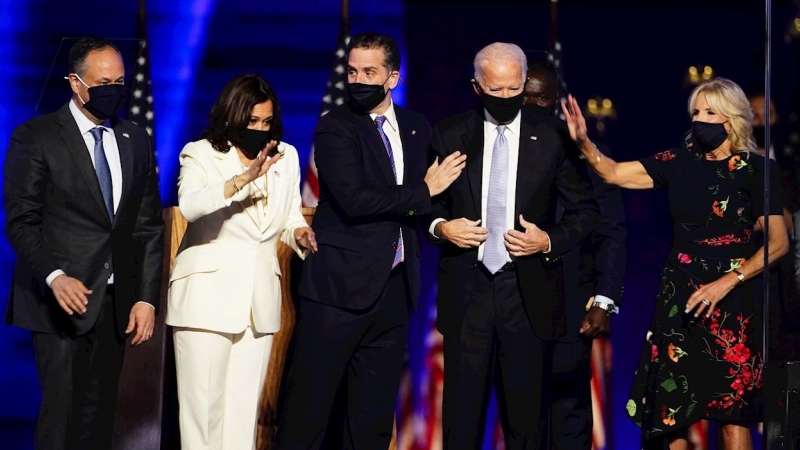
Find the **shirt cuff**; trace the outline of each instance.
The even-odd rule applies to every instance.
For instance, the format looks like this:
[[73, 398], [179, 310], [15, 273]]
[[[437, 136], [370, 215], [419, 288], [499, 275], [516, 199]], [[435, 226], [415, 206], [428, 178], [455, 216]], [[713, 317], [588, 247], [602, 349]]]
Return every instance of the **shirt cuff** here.
[[438, 218], [433, 220], [429, 228], [429, 231], [430, 235], [437, 239], [442, 239], [442, 238], [436, 235], [435, 232], [435, 228], [438, 223], [442, 222], [446, 222], [446, 220], [442, 218]]
[[615, 304], [614, 300], [611, 299], [602, 295], [595, 295], [594, 302], [606, 304], [611, 305], [611, 309], [610, 307], [611, 312], [615, 313], [619, 313], [619, 309]]
[[155, 306], [147, 302], [141, 301], [138, 302], [134, 303], [137, 304], [145, 304], [151, 307], [155, 311]]
[[547, 238], [548, 242], [548, 246], [546, 251], [542, 253], [550, 253], [552, 249], [552, 243], [551, 241], [548, 233], [543, 231], [545, 234]]
[[60, 269], [58, 269], [54, 271], [46, 278], [46, 283], [48, 287], [52, 287], [51, 286], [52, 281], [58, 276], [61, 275], [66, 275], [64, 271]]

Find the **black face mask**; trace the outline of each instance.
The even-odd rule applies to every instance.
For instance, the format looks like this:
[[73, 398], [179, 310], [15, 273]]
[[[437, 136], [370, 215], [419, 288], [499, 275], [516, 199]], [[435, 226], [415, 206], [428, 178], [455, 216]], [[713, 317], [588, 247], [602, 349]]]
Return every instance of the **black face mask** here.
[[522, 107], [524, 98], [524, 92], [512, 97], [504, 98], [493, 96], [485, 93], [478, 84], [478, 88], [483, 105], [490, 115], [501, 124], [511, 122], [519, 112]]
[[257, 130], [246, 128], [238, 131], [238, 149], [249, 159], [255, 159], [260, 151], [264, 148], [271, 139], [272, 136], [270, 131]]
[[707, 153], [711, 152], [719, 147], [727, 138], [729, 133], [725, 128], [723, 123], [712, 123], [697, 121], [692, 122], [692, 134], [694, 141], [702, 152]]
[[752, 131], [753, 137], [756, 143], [757, 147], [761, 148], [765, 147], [765, 126], [753, 126]]
[[387, 93], [384, 89], [383, 85], [389, 78], [381, 84], [347, 83], [347, 90], [351, 103], [359, 109], [365, 111], [370, 111], [379, 105], [385, 98]]
[[103, 121], [116, 116], [120, 109], [126, 96], [126, 87], [121, 84], [115, 84], [101, 85], [90, 87], [76, 74], [77, 79], [88, 88], [89, 100], [85, 102], [81, 99], [86, 110], [99, 120]]
[[539, 105], [535, 103], [531, 103], [525, 106], [525, 107], [530, 109], [536, 117], [551, 117], [556, 115], [557, 110], [555, 106], [545, 107]]

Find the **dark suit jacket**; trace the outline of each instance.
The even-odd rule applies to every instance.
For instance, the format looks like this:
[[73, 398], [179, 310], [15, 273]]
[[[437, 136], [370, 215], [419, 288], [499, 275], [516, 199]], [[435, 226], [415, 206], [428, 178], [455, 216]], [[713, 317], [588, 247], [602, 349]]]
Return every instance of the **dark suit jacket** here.
[[[158, 307], [162, 267], [163, 225], [154, 156], [147, 133], [140, 127], [128, 121], [119, 119], [112, 122], [119, 149], [122, 172], [122, 194], [113, 223], [109, 220], [89, 151], [66, 104], [59, 111], [35, 118], [21, 125], [14, 131], [7, 151], [4, 170], [4, 193], [7, 237], [17, 255], [6, 322], [32, 331], [81, 335], [89, 331], [97, 320], [109, 276], [109, 263], [113, 262], [116, 292], [115, 307], [118, 334], [123, 337], [132, 305], [140, 300]], [[69, 316], [59, 306], [45, 280], [57, 268], [82, 282], [91, 291], [86, 314]]]
[[[606, 183], [592, 170], [588, 170], [589, 181], [600, 212], [600, 218], [593, 232], [576, 247], [563, 257], [566, 301], [567, 333], [561, 340], [573, 341], [581, 337], [579, 330], [586, 313], [585, 306], [592, 295], [602, 295], [614, 301], [616, 306], [621, 306], [626, 262], [626, 238], [625, 215], [621, 192], [618, 187]], [[601, 144], [597, 144], [600, 151], [607, 156], [611, 156], [609, 148]], [[583, 161], [575, 164], [585, 164]]]
[[376, 126], [368, 114], [357, 114], [346, 104], [333, 109], [318, 122], [314, 138], [315, 157], [320, 183], [320, 197], [313, 223], [319, 250], [306, 256], [299, 293], [306, 298], [341, 308], [364, 309], [374, 304], [388, 279], [400, 231], [402, 229], [406, 268], [412, 305], [416, 307], [420, 289], [419, 262], [420, 250], [418, 216], [431, 213], [430, 191], [424, 181], [431, 126], [422, 115], [394, 105], [403, 148], [404, 162], [403, 186], [396, 184], [387, 153]]
[[[563, 299], [563, 269], [560, 257], [580, 242], [593, 228], [597, 220], [598, 212], [590, 187], [566, 153], [566, 148], [572, 142], [566, 142], [551, 119], [537, 117], [525, 107], [522, 112], [521, 133], [516, 187], [515, 218], [515, 229], [523, 231], [518, 218], [521, 213], [527, 221], [535, 224], [548, 233], [551, 241], [551, 252], [516, 259], [521, 294], [530, 321], [537, 336], [542, 339], [553, 339], [565, 333], [565, 307]], [[432, 219], [441, 218], [448, 220], [464, 217], [470, 220], [481, 219], [481, 194], [484, 138], [482, 112], [472, 111], [448, 118], [436, 126], [432, 138], [432, 156], [441, 158], [457, 150], [467, 153], [467, 168], [446, 192], [436, 198]], [[438, 305], [438, 328], [445, 336], [457, 333], [460, 328], [464, 309], [463, 279], [477, 263], [478, 248], [462, 249], [449, 243], [438, 243], [442, 246], [439, 266]], [[556, 223], [557, 202], [559, 198], [565, 209], [561, 223]]]

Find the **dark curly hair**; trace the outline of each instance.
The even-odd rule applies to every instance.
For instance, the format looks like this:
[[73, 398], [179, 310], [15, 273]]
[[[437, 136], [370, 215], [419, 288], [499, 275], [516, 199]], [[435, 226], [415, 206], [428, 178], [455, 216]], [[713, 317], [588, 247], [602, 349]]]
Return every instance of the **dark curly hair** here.
[[253, 107], [258, 104], [271, 101], [273, 108], [273, 119], [270, 127], [271, 139], [280, 141], [283, 134], [283, 127], [278, 99], [274, 90], [267, 80], [257, 74], [250, 73], [237, 76], [228, 82], [223, 88], [213, 106], [209, 115], [209, 124], [203, 132], [201, 137], [207, 139], [215, 150], [226, 154], [230, 149], [231, 145], [238, 146], [239, 131], [248, 127]]

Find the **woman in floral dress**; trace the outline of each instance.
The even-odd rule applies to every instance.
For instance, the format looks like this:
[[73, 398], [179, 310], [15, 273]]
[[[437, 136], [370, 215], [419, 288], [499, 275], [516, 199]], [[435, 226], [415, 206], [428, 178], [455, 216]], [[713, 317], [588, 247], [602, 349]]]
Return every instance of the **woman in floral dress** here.
[[[721, 424], [726, 449], [752, 449], [748, 422], [761, 420], [759, 399], [762, 388], [764, 362], [762, 352], [760, 305], [765, 249], [757, 245], [754, 233], [763, 230], [765, 212], [763, 183], [765, 159], [756, 153], [751, 129], [752, 111], [741, 88], [729, 80], [719, 78], [700, 85], [692, 92], [688, 103], [692, 126], [682, 146], [638, 161], [617, 163], [601, 154], [587, 138], [585, 121], [573, 97], [564, 108], [571, 134], [579, 144], [584, 158], [607, 183], [633, 189], [667, 188], [674, 235], [672, 245], [661, 280], [654, 319], [645, 345], [627, 406], [628, 415], [642, 427], [644, 444], [668, 442], [670, 449], [685, 449], [688, 426], [702, 419], [718, 420]], [[771, 161], [770, 187], [772, 198], [769, 205], [769, 262], [779, 259], [788, 250], [788, 238], [783, 222], [776, 165]]]

